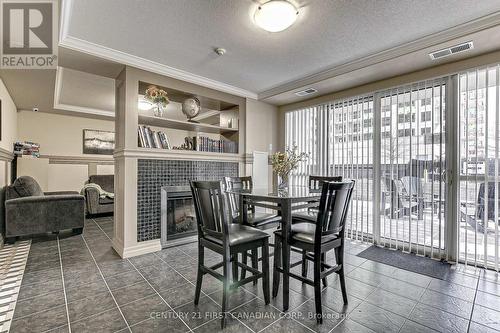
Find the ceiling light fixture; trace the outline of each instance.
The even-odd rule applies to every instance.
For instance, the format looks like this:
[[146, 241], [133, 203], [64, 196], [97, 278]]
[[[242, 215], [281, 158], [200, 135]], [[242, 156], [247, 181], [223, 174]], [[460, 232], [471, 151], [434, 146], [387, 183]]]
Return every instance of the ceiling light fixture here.
[[254, 15], [254, 19], [256, 24], [263, 29], [270, 32], [279, 32], [284, 30], [291, 26], [296, 20], [299, 13], [296, 7], [288, 1], [282, 0], [271, 0], [259, 6]]

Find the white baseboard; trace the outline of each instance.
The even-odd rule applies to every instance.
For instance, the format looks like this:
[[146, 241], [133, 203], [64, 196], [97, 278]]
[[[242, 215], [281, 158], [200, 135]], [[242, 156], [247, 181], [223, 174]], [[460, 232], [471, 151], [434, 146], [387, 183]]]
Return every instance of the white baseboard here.
[[128, 258], [150, 253], [161, 251], [162, 250], [160, 239], [157, 239], [148, 241], [138, 242], [131, 246], [125, 247], [117, 242], [113, 238], [112, 244], [115, 251], [119, 254], [121, 258]]

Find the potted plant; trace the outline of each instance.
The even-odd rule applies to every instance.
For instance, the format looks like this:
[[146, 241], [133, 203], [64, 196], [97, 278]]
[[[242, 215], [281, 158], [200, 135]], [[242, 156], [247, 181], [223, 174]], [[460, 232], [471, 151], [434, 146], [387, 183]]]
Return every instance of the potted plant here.
[[298, 148], [295, 144], [291, 148], [289, 147], [285, 149], [285, 152], [278, 152], [274, 153], [271, 157], [271, 161], [273, 170], [278, 176], [278, 190], [281, 191], [286, 190], [288, 186], [289, 177], [290, 173], [298, 167], [300, 163], [305, 161], [309, 158], [309, 154], [304, 152], [298, 154]]
[[168, 95], [166, 91], [155, 86], [149, 86], [146, 91], [144, 98], [148, 101], [156, 105], [155, 113], [154, 115], [158, 117], [163, 117], [164, 115], [165, 108], [170, 102]]

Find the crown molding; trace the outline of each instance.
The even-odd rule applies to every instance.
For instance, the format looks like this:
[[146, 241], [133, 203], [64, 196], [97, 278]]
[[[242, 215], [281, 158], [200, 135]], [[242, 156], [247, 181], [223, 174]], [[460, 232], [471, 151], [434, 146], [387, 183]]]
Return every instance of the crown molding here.
[[421, 38], [362, 58], [337, 66], [325, 70], [275, 87], [259, 93], [257, 99], [262, 100], [291, 91], [304, 88], [306, 86], [338, 76], [380, 63], [417, 51], [435, 46], [439, 44], [493, 27], [500, 24], [500, 11], [482, 17], [430, 35]]
[[73, 0], [63, 0], [61, 1], [60, 14], [59, 42], [63, 40], [68, 36], [69, 22], [71, 15], [73, 4]]
[[108, 60], [137, 68], [158, 74], [163, 75], [184, 81], [238, 96], [248, 98], [257, 99], [258, 95], [257, 93], [246, 90], [217, 81], [168, 66], [143, 58], [139, 57], [120, 51], [83, 40], [75, 37], [68, 36], [59, 42], [59, 46], [62, 47], [102, 58]]
[[60, 41], [59, 46], [105, 59], [144, 70], [184, 81], [206, 87], [242, 97], [257, 99], [259, 94], [246, 90], [214, 80], [178, 69], [156, 62], [120, 51], [83, 40], [75, 37], [68, 36]]

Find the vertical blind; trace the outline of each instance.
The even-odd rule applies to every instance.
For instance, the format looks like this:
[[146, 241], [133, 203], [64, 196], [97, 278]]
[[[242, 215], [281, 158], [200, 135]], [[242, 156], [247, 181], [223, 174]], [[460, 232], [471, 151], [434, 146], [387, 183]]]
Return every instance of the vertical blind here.
[[444, 183], [444, 173], [446, 169], [445, 146], [445, 84], [440, 81], [427, 81], [386, 91], [380, 94], [381, 128], [380, 132], [381, 138], [380, 152], [381, 156], [381, 214], [380, 219], [381, 243], [392, 248], [402, 248], [409, 252], [441, 258], [446, 256], [445, 240], [446, 230], [446, 187]]
[[330, 157], [328, 161], [329, 175], [340, 176], [349, 179], [354, 179], [356, 183], [353, 193], [346, 229], [346, 235], [352, 239], [367, 240], [374, 240], [371, 236], [373, 231], [372, 207], [373, 189], [373, 155], [373, 101], [373, 97], [357, 97], [357, 98], [338, 101], [330, 104], [329, 131], [328, 149]]
[[292, 174], [290, 180], [291, 184], [307, 186], [308, 175], [339, 175], [356, 180], [356, 187], [346, 228], [348, 238], [375, 241], [379, 244], [440, 259], [455, 259], [465, 263], [498, 269], [500, 246], [499, 228], [500, 214], [500, 66], [492, 66], [467, 71], [445, 78], [417, 83], [367, 95], [332, 102], [286, 113], [286, 146], [297, 145], [299, 151], [311, 153], [311, 157]]
[[328, 154], [327, 147], [327, 142], [323, 138], [327, 137], [325, 125], [327, 121], [329, 105], [321, 105], [287, 113], [285, 118], [286, 124], [285, 129], [286, 143], [287, 149], [296, 146], [299, 152], [305, 152], [311, 155], [305, 162], [301, 163], [297, 169], [292, 172], [289, 181], [291, 185], [296, 185], [307, 186], [308, 175], [324, 175], [328, 174], [327, 167]]
[[372, 160], [373, 138], [373, 97], [357, 97], [352, 99], [344, 100], [294, 111], [287, 113], [285, 118], [286, 124], [286, 143], [287, 147], [297, 146], [299, 152], [308, 152], [310, 156], [308, 160], [300, 164], [297, 170], [293, 171], [290, 177], [290, 184], [295, 185], [307, 186], [308, 175], [333, 175], [356, 180], [356, 186], [354, 192], [346, 230], [347, 237], [358, 239], [372, 239], [371, 235], [373, 227], [372, 219], [370, 217], [372, 209], [371, 197], [373, 193], [372, 178], [373, 165]]

